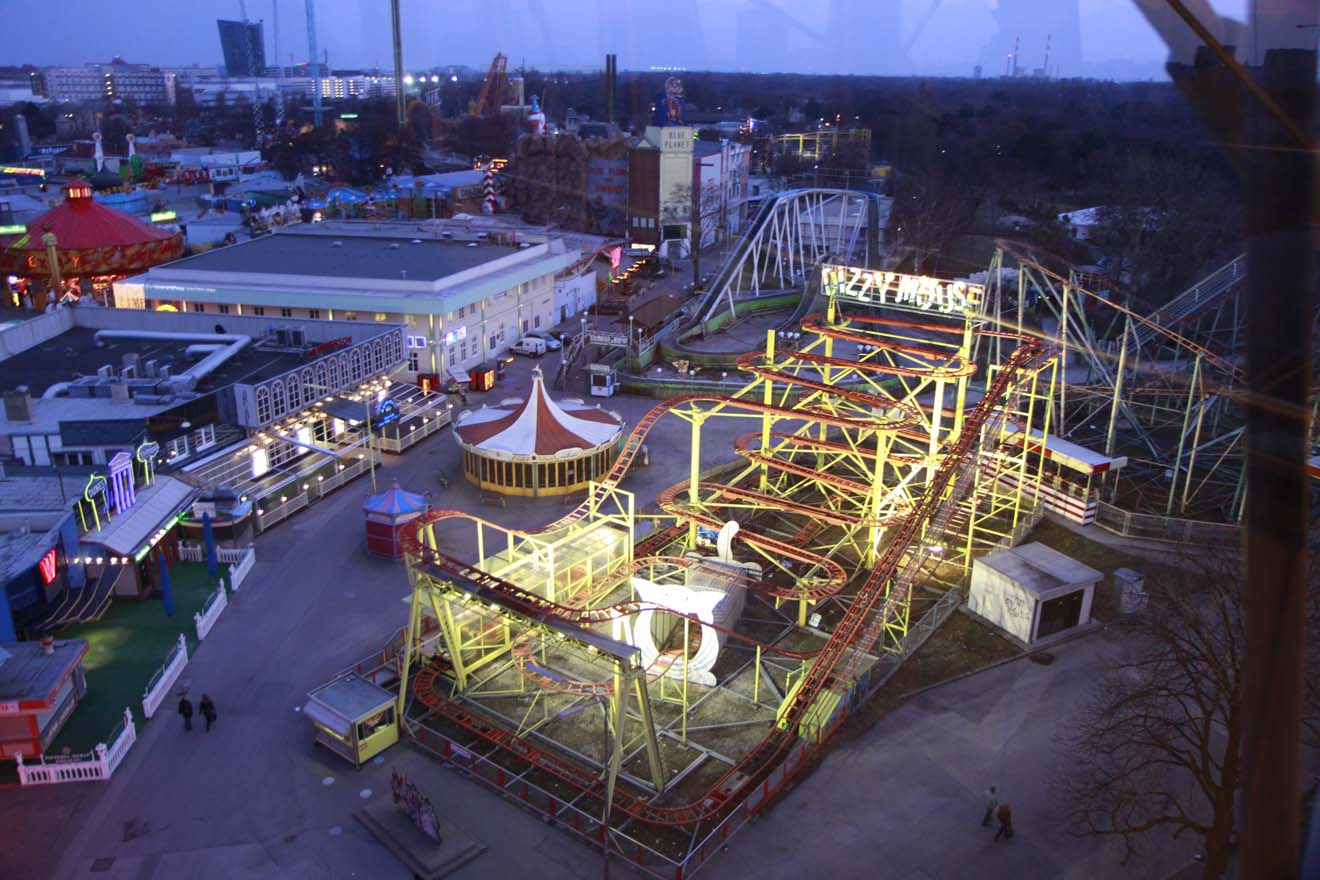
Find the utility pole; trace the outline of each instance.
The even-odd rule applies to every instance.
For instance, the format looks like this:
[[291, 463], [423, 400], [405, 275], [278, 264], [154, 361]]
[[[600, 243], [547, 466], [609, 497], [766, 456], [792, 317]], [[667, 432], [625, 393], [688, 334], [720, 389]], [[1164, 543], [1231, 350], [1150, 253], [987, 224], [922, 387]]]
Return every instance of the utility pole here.
[[400, 0], [390, 0], [393, 46], [393, 56], [397, 123], [401, 130], [406, 125], [405, 99], [403, 81], [403, 58], [402, 53]]

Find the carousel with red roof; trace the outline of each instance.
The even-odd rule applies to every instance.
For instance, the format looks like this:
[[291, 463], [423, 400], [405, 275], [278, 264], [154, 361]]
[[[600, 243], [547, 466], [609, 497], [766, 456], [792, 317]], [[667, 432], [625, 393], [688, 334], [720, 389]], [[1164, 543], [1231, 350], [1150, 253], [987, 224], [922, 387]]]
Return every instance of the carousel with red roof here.
[[49, 302], [71, 299], [89, 293], [106, 306], [112, 282], [182, 256], [184, 248], [183, 234], [156, 225], [94, 201], [92, 184], [77, 179], [64, 186], [65, 201], [28, 223], [25, 232], [0, 237], [0, 274], [12, 288], [12, 305], [43, 310]]
[[479, 488], [506, 494], [530, 496], [563, 495], [586, 489], [591, 481], [607, 473], [617, 455], [623, 433], [623, 420], [619, 414], [588, 405], [580, 399], [569, 398], [557, 403], [547, 395], [540, 368], [533, 369], [532, 389], [527, 399], [509, 398], [497, 405], [459, 413], [453, 433], [462, 449], [464, 476]]

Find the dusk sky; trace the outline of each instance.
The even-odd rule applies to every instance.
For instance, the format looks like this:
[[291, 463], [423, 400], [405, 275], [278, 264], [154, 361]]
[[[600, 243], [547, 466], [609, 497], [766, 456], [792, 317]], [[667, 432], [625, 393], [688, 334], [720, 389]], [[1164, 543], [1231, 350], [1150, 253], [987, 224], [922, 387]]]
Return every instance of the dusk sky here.
[[[1127, 79], [1161, 78], [1166, 49], [1129, 0], [664, 0], [447, 0], [443, 3], [403, 0], [405, 63], [411, 70], [450, 63], [485, 68], [496, 51], [504, 51], [512, 63], [542, 68], [598, 66], [605, 51], [617, 52], [621, 70], [671, 65], [695, 69], [949, 75], [968, 76], [979, 62], [986, 76], [1003, 74], [1014, 42], [1020, 40], [1019, 65], [1026, 71], [1042, 66], [1047, 35], [1051, 41], [1050, 72]], [[5, 2], [8, 33], [31, 36], [7, 45], [7, 63], [78, 64], [121, 56], [128, 60], [174, 65], [218, 63], [221, 56], [215, 19], [239, 17], [239, 0], [138, 0], [122, 8], [96, 0], [52, 0], [46, 3]], [[318, 40], [335, 68], [391, 66], [388, 0], [316, 0]], [[274, 60], [273, 8], [279, 6], [280, 57], [307, 59], [304, 0], [247, 0], [248, 17], [265, 20], [267, 59]], [[1220, 14], [1242, 19], [1248, 0], [1215, 0], [1214, 7]]]

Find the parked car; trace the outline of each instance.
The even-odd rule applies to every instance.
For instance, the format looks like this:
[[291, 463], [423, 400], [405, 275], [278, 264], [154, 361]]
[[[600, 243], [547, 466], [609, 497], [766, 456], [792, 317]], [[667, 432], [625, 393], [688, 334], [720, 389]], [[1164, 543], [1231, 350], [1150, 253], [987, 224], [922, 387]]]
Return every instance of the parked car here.
[[527, 334], [527, 338], [534, 338], [541, 339], [545, 344], [547, 351], [556, 351], [561, 350], [562, 346], [561, 342], [552, 334], [539, 332], [532, 332]]
[[546, 352], [547, 348], [545, 341], [539, 337], [525, 336], [512, 346], [510, 351], [515, 354], [535, 358], [543, 357]]

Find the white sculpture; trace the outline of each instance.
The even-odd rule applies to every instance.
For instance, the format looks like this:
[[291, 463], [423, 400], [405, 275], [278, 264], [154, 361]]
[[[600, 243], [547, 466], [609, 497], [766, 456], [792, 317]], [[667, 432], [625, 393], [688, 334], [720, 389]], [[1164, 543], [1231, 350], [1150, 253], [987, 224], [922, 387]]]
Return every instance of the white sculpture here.
[[[725, 631], [735, 626], [745, 605], [747, 581], [760, 581], [762, 572], [759, 564], [734, 562], [732, 555], [732, 541], [738, 530], [738, 523], [730, 521], [719, 531], [716, 559], [705, 558], [687, 570], [686, 584], [658, 583], [634, 576], [631, 583], [639, 599], [701, 622], [689, 624], [687, 657], [682, 656], [682, 619], [670, 617], [660, 610], [651, 609], [640, 611], [632, 622], [629, 641], [641, 651], [643, 668], [652, 669], [660, 657], [657, 635], [666, 643], [671, 633], [678, 632], [679, 654], [663, 673], [667, 676], [709, 686], [717, 684], [712, 671], [726, 638]], [[663, 630], [659, 633], [654, 632], [658, 625]]]

